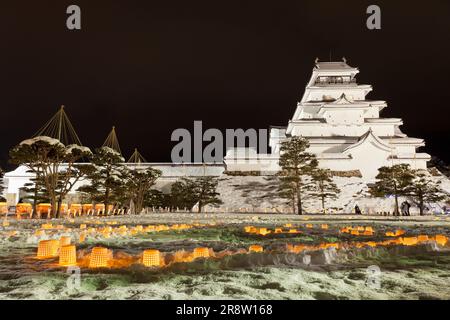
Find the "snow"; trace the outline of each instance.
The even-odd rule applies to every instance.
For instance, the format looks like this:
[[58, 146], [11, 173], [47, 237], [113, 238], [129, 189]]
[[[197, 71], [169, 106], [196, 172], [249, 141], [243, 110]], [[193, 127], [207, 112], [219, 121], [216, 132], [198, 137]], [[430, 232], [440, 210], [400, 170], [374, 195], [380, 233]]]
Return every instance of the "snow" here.
[[39, 136], [29, 139], [27, 139], [21, 142], [20, 145], [31, 145], [38, 142], [45, 142], [51, 145], [56, 145], [64, 147], [64, 144], [63, 144], [57, 139], [46, 136]]
[[78, 150], [82, 153], [90, 154], [92, 153], [90, 149], [89, 148], [84, 146], [80, 146], [76, 144], [71, 144], [66, 147], [66, 154], [70, 154], [74, 151], [72, 150]]
[[[86, 243], [77, 244], [79, 258], [89, 252], [92, 247], [99, 245], [113, 249], [115, 257], [136, 256], [146, 248], [157, 248], [164, 252], [203, 246], [211, 247], [216, 252], [247, 247], [251, 243], [258, 242], [266, 248], [274, 247], [287, 241], [315, 241], [340, 236], [335, 233], [343, 225], [371, 225], [380, 233], [400, 227], [410, 235], [423, 234], [441, 234], [450, 235], [450, 218], [419, 217], [391, 218], [383, 220], [379, 217], [355, 216], [299, 216], [279, 214], [229, 214], [154, 213], [146, 215], [102, 218], [78, 218], [71, 222], [64, 220], [39, 221], [35, 220], [10, 221], [10, 227], [0, 227], [0, 299], [244, 299], [420, 299], [427, 298], [450, 299], [450, 287], [443, 285], [450, 273], [450, 247], [440, 247], [430, 244], [415, 247], [369, 248], [338, 250], [333, 248], [309, 253], [311, 262], [304, 263], [304, 254], [294, 255], [295, 259], [284, 254], [269, 253], [259, 254], [239, 254], [220, 259], [199, 259], [194, 262], [177, 264], [165, 271], [145, 268], [137, 264], [117, 270], [99, 270], [81, 269], [81, 288], [72, 290], [67, 286], [68, 276], [65, 269], [55, 266], [55, 260], [35, 260], [37, 241], [67, 235], [75, 241], [80, 233], [79, 224], [86, 223], [90, 226], [106, 226], [109, 221], [113, 227], [168, 223], [216, 222], [215, 226], [176, 232], [172, 231], [131, 236], [113, 236], [108, 239], [97, 236], [88, 238]], [[267, 238], [244, 236], [240, 230], [246, 225], [273, 227], [283, 225], [287, 221], [300, 228], [307, 222], [316, 226], [313, 230], [301, 229], [304, 234], [294, 238]], [[367, 286], [367, 266], [376, 265], [381, 268], [380, 289]], [[34, 236], [35, 230], [44, 222], [50, 222], [54, 225], [65, 224], [70, 230], [49, 230], [41, 237]], [[330, 230], [323, 231], [316, 227], [324, 221], [329, 224]], [[5, 237], [12, 230], [18, 231], [18, 235]]]

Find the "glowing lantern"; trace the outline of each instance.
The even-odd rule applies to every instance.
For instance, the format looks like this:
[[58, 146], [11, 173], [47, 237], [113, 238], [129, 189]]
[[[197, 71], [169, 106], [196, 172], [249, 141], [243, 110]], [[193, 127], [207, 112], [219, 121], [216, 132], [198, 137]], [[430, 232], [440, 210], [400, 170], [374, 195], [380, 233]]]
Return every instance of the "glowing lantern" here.
[[373, 231], [367, 230], [366, 229], [363, 233], [364, 236], [372, 236], [374, 234]]
[[160, 266], [161, 262], [160, 264], [161, 255], [159, 250], [155, 250], [149, 249], [151, 250], [145, 250], [143, 253], [143, 257], [142, 259], [143, 265], [147, 267]]
[[197, 247], [199, 248], [195, 248], [193, 252], [194, 259], [202, 257], [202, 258], [206, 258], [210, 257], [209, 249], [205, 247]]
[[373, 233], [374, 231], [372, 227], [368, 226], [366, 226], [365, 229], [365, 231], [368, 231]]
[[8, 212], [8, 207], [6, 202], [0, 202], [0, 214], [7, 214]]
[[298, 233], [300, 232], [296, 230], [298, 229], [291, 229], [290, 228], [289, 233], [293, 234], [292, 233], [296, 234], [294, 233]]
[[252, 230], [256, 229], [252, 226], [245, 226], [244, 228], [245, 232], [250, 233], [252, 233]]
[[389, 231], [385, 233], [386, 235], [387, 236], [391, 237], [395, 237], [395, 233]]
[[61, 247], [59, 257], [59, 265], [62, 266], [72, 266], [76, 265], [76, 249], [75, 245], [66, 245]]
[[377, 245], [377, 243], [373, 241], [370, 241], [366, 242], [367, 245], [371, 247], [376, 247]]
[[281, 228], [276, 228], [274, 231], [274, 233], [279, 234], [277, 233], [282, 233], [283, 232]]
[[435, 237], [435, 241], [440, 245], [445, 246], [448, 241], [448, 238], [446, 236], [442, 235], [436, 235]]
[[112, 258], [112, 252], [106, 248], [102, 247], [94, 247], [91, 252], [89, 264], [89, 268], [95, 268], [108, 267], [108, 263]]
[[104, 214], [105, 210], [105, 205], [103, 204], [96, 204], [94, 209], [97, 214]]
[[84, 242], [86, 239], [86, 232], [82, 232], [81, 234], [80, 232], [79, 241], [80, 243]]
[[39, 217], [40, 217], [44, 214], [48, 216], [47, 217], [50, 215], [52, 208], [52, 207], [50, 203], [41, 203], [36, 206], [36, 210]]
[[355, 230], [352, 230], [351, 233], [351, 235], [355, 235], [358, 236], [359, 235], [359, 231]]
[[21, 219], [22, 217], [22, 215], [31, 215], [32, 209], [32, 205], [28, 203], [18, 203], [16, 206], [16, 213], [17, 219]]
[[364, 232], [365, 230], [366, 229], [362, 226], [358, 226], [356, 229], [357, 231]]
[[40, 259], [53, 258], [58, 256], [59, 245], [59, 241], [57, 240], [41, 240], [43, 241], [39, 241], [38, 248], [37, 257]]
[[249, 252], [253, 252], [258, 253], [263, 252], [263, 247], [260, 245], [251, 245], [249, 248]]
[[292, 224], [290, 223], [288, 223], [284, 225], [286, 228], [291, 228], [292, 226]]
[[71, 244], [71, 237], [67, 236], [63, 236], [61, 237], [60, 238], [60, 244], [61, 248], [63, 246], [67, 246]]
[[51, 224], [42, 224], [41, 227], [41, 229], [48, 230], [53, 228], [53, 225]]
[[270, 233], [269, 229], [268, 231], [267, 228], [259, 228], [258, 233], [261, 235], [265, 235]]
[[87, 228], [86, 224], [80, 224], [80, 229], [86, 229]]
[[84, 213], [86, 214], [93, 209], [93, 205], [91, 204], [83, 204], [82, 207], [83, 214]]
[[409, 246], [415, 245], [419, 242], [418, 241], [417, 237], [404, 237], [402, 240], [402, 244]]
[[70, 212], [73, 213], [74, 218], [77, 214], [80, 215], [81, 215], [82, 209], [83, 209], [81, 204], [71, 204], [69, 208]]
[[322, 223], [321, 228], [327, 230], [328, 229], [328, 225], [327, 224], [323, 224]]
[[306, 228], [313, 228], [313, 225], [311, 224], [306, 224]]
[[45, 231], [43, 230], [36, 230], [34, 234], [35, 236], [39, 237], [44, 235], [45, 233]]
[[421, 242], [428, 241], [429, 239], [430, 238], [426, 235], [419, 235], [418, 237], [418, 241]]

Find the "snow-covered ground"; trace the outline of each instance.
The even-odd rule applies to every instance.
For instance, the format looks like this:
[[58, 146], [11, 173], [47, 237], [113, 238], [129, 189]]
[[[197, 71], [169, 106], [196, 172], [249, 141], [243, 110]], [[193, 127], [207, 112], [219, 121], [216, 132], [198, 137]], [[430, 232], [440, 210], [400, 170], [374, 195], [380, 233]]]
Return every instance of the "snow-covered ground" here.
[[[450, 236], [450, 217], [407, 217], [403, 218], [359, 216], [298, 216], [278, 214], [210, 214], [154, 213], [143, 216], [130, 216], [95, 219], [78, 218], [74, 221], [52, 220], [53, 227], [61, 223], [67, 228], [48, 230], [38, 237], [34, 235], [44, 221], [10, 221], [10, 225], [0, 229], [0, 299], [427, 299], [431, 298], [450, 299], [450, 288], [447, 284], [450, 277], [450, 248], [448, 242], [444, 247], [428, 241], [416, 246], [343, 247], [337, 250], [333, 248], [295, 254], [282, 250], [289, 244], [354, 243], [364, 241], [381, 241], [386, 239], [385, 232], [399, 229], [406, 230], [405, 237], [421, 235], [439, 235]], [[115, 258], [136, 257], [145, 249], [157, 249], [168, 254], [182, 249], [189, 251], [196, 247], [203, 246], [211, 248], [215, 253], [247, 250], [250, 244], [259, 244], [264, 247], [265, 253], [242, 253], [175, 264], [159, 269], [146, 268], [138, 263], [133, 263], [125, 267], [106, 269], [91, 269], [81, 266], [80, 287], [73, 288], [69, 283], [73, 278], [66, 273], [67, 269], [57, 266], [57, 259], [39, 260], [35, 259], [38, 240], [46, 238], [58, 238], [62, 235], [70, 236], [77, 247], [80, 261], [95, 246], [104, 246], [113, 250]], [[129, 229], [137, 225], [188, 223], [212, 223], [212, 225], [176, 231], [146, 232], [125, 236], [112, 234], [108, 239], [99, 234], [92, 234], [82, 243], [77, 243], [82, 223], [87, 223], [87, 227], [94, 227], [127, 225]], [[243, 229], [249, 225], [268, 228], [283, 227], [287, 222], [299, 230], [299, 234], [270, 234], [266, 236], [246, 233]], [[372, 226], [376, 233], [372, 236], [355, 236], [339, 233], [342, 226]], [[367, 282], [371, 274], [367, 267], [376, 265], [380, 268], [378, 287]], [[326, 222], [328, 229], [320, 228]], [[312, 224], [312, 228], [307, 228], [305, 224]]]

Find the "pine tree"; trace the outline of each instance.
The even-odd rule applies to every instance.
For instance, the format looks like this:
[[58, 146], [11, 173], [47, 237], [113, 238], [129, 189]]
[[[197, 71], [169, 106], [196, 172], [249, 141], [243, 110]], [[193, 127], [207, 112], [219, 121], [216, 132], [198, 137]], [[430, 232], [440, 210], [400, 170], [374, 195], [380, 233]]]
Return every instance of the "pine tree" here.
[[24, 186], [19, 189], [25, 193], [21, 200], [28, 200], [32, 202], [33, 210], [33, 218], [37, 216], [37, 204], [42, 203], [46, 203], [51, 202], [47, 191], [45, 187], [45, 183], [36, 177], [30, 179], [30, 182], [24, 184]]
[[430, 175], [428, 172], [421, 170], [414, 170], [413, 173], [414, 177], [411, 182], [406, 189], [406, 194], [411, 197], [419, 208], [420, 214], [421, 215], [425, 214], [424, 213], [425, 202], [435, 202], [443, 200], [448, 199], [448, 195], [440, 188], [441, 181], [436, 182], [432, 180]]
[[130, 169], [127, 172], [126, 192], [130, 199], [134, 201], [135, 207], [136, 214], [140, 214], [143, 208], [144, 204], [144, 200], [146, 195], [159, 177], [161, 176], [162, 172], [159, 170], [148, 167], [150, 168], [142, 169], [138, 168]]
[[86, 177], [89, 183], [78, 188], [78, 191], [89, 194], [93, 202], [103, 203], [107, 212], [110, 204], [123, 202], [127, 179], [125, 168], [123, 164], [125, 160], [120, 154], [120, 153], [109, 147], [103, 146], [103, 147], [96, 149], [91, 160], [91, 164], [87, 165], [85, 169], [86, 173]]
[[336, 199], [340, 191], [334, 182], [332, 178], [331, 171], [328, 169], [317, 168], [311, 172], [311, 182], [307, 187], [310, 195], [317, 197], [321, 199], [322, 209], [325, 214], [325, 205], [326, 199]]
[[202, 212], [202, 209], [207, 205], [220, 205], [222, 202], [219, 197], [220, 194], [216, 191], [218, 184], [218, 180], [214, 178], [203, 176], [204, 177], [190, 178], [184, 178], [172, 185], [171, 193], [172, 207], [191, 208], [196, 204], [198, 204], [198, 212]]
[[395, 199], [394, 215], [400, 215], [399, 209], [398, 198], [400, 196], [404, 196], [408, 193], [407, 189], [411, 184], [413, 180], [414, 176], [413, 172], [407, 164], [399, 164], [391, 166], [386, 166], [379, 168], [379, 172], [375, 179], [377, 179], [374, 185], [370, 186], [369, 191], [371, 195], [379, 197], [383, 197], [389, 195], [393, 195]]
[[48, 194], [52, 208], [52, 213], [54, 217], [59, 217], [61, 205], [64, 198], [71, 190], [76, 182], [84, 175], [84, 171], [81, 166], [76, 164], [78, 160], [89, 157], [92, 154], [88, 148], [77, 145], [70, 145], [66, 146], [56, 139], [45, 136], [37, 136], [37, 137], [23, 141], [18, 145], [10, 150], [10, 162], [17, 165], [24, 165], [32, 172], [33, 172], [38, 180], [43, 182]]
[[307, 152], [306, 151], [309, 146], [308, 140], [295, 136], [281, 143], [279, 164], [282, 170], [279, 174], [280, 176], [280, 184], [279, 188], [280, 196], [288, 198], [291, 203], [295, 203], [297, 205], [293, 205], [294, 213], [296, 208], [299, 215], [303, 214], [302, 203], [303, 194], [306, 190], [308, 182], [308, 176], [310, 176], [312, 171], [317, 167], [318, 163], [315, 155]]

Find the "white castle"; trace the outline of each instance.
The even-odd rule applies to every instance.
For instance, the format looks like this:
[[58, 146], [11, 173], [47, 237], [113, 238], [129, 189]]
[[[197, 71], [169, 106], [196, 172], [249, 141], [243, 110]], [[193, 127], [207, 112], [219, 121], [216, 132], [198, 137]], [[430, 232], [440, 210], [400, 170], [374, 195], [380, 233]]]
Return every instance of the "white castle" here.
[[307, 138], [310, 144], [309, 152], [313, 153], [317, 156], [320, 166], [335, 171], [358, 171], [365, 180], [374, 179], [379, 167], [402, 163], [408, 164], [415, 169], [426, 169], [426, 164], [430, 157], [427, 153], [416, 153], [418, 147], [424, 146], [424, 140], [409, 137], [401, 131], [400, 127], [403, 123], [401, 118], [380, 118], [380, 112], [387, 107], [387, 102], [380, 100], [370, 100], [366, 99], [367, 94], [372, 91], [372, 85], [357, 84], [356, 76], [359, 72], [358, 68], [351, 67], [346, 63], [345, 58], [340, 62], [316, 62], [309, 82], [292, 118], [286, 127], [272, 127], [270, 131], [271, 154], [257, 154], [255, 150], [241, 148], [230, 150], [225, 158], [225, 163], [228, 171], [246, 171], [261, 170], [270, 172], [279, 170], [278, 162], [281, 142], [291, 136], [301, 136]]

